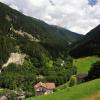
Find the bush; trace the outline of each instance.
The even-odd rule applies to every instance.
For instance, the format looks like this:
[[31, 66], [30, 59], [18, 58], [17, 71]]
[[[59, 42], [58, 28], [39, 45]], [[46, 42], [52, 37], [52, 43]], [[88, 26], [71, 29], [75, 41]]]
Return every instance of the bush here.
[[77, 84], [77, 80], [75, 75], [72, 75], [69, 81], [69, 87], [73, 86]]
[[95, 63], [94, 63], [88, 73], [88, 80], [97, 79], [95, 78], [100, 78], [100, 61], [99, 61]]

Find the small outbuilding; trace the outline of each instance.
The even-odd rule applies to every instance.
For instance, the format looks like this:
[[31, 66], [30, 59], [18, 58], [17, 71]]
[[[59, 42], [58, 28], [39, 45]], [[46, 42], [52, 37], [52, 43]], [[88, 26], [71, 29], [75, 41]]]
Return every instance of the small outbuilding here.
[[87, 74], [82, 74], [84, 73], [76, 75], [77, 81], [79, 83], [85, 82], [85, 78], [89, 75]]

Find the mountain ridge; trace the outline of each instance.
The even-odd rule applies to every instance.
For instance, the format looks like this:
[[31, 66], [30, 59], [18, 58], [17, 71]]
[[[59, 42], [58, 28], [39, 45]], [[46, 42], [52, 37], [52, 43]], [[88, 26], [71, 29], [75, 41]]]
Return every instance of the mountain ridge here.
[[83, 37], [82, 37], [80, 41], [78, 41], [74, 47], [72, 49], [70, 53], [73, 57], [89, 56], [94, 55], [98, 55], [99, 56], [100, 55], [99, 51], [100, 49], [100, 45], [99, 47], [100, 43], [100, 25], [99, 25], [93, 29], [89, 32]]
[[[1, 10], [0, 10], [3, 15], [2, 16], [0, 16], [2, 19], [1, 20], [4, 21], [6, 19], [2, 18], [3, 17], [5, 16], [7, 21], [8, 20], [8, 22], [6, 21], [5, 22], [7, 22], [8, 24], [11, 24], [12, 23], [16, 30], [21, 29], [26, 32], [31, 34], [37, 37], [40, 38], [43, 40], [44, 38], [43, 38], [43, 34], [48, 35], [53, 38], [53, 37], [58, 37], [59, 38], [61, 37], [62, 39], [67, 40], [67, 37], [69, 38], [70, 41], [72, 41], [73, 40], [76, 41], [82, 35], [76, 34], [72, 32], [71, 31], [65, 30], [66, 29], [60, 28], [60, 27], [59, 28], [57, 26], [55, 27], [44, 22], [44, 21], [39, 20], [35, 18], [32, 18], [32, 17], [27, 16], [23, 14], [21, 12], [19, 12], [9, 7], [10, 6], [4, 5], [3, 3], [0, 3], [0, 8]], [[65, 38], [62, 34], [65, 34], [65, 36], [66, 36], [66, 34], [69, 34], [67, 35], [66, 39]], [[70, 34], [73, 34], [73, 37], [70, 38], [69, 36]], [[37, 36], [39, 34], [39, 35], [41, 35], [42, 37], [39, 37]], [[8, 28], [10, 28], [11, 25], [8, 25]], [[59, 33], [59, 31], [62, 32], [62, 34]], [[39, 30], [37, 30], [39, 26]], [[62, 31], [66, 31], [66, 33]], [[75, 36], [76, 39], [73, 38]], [[1, 30], [5, 32], [4, 30]], [[55, 35], [52, 37], [52, 35]], [[9, 29], [7, 29], [9, 31]], [[71, 38], [73, 38], [72, 40]], [[1, 22], [4, 23], [4, 22]], [[46, 34], [49, 33], [49, 34]], [[5, 9], [5, 8], [7, 8]], [[6, 9], [8, 9], [6, 10]], [[22, 19], [20, 20], [20, 19]], [[33, 22], [35, 22], [33, 23]], [[28, 24], [28, 26], [27, 25]], [[44, 31], [44, 30], [46, 30]], [[39, 33], [39, 32], [41, 32]], [[42, 33], [40, 34], [40, 33]], [[5, 9], [5, 10], [4, 9]], [[8, 17], [8, 18], [7, 18]], [[17, 26], [16, 25], [17, 25]], [[37, 34], [38, 33], [38, 34]], [[58, 36], [57, 35], [58, 35]], [[42, 38], [43, 38], [43, 39]]]

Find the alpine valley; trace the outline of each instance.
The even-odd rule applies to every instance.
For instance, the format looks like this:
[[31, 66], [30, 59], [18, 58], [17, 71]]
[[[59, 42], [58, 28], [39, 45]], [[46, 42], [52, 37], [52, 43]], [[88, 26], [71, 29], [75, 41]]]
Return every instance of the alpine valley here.
[[[63, 91], [68, 91], [65, 93], [72, 93], [74, 89], [78, 90], [79, 91], [81, 90], [81, 86], [85, 87], [91, 84], [89, 87], [94, 89], [95, 90], [91, 90], [95, 92], [100, 89], [100, 87], [98, 84], [99, 80], [96, 80], [93, 79], [100, 78], [100, 67], [98, 68], [100, 64], [100, 30], [100, 25], [95, 28], [85, 35], [81, 35], [70, 31], [61, 27], [53, 25], [50, 25], [41, 20], [24, 15], [23, 13], [9, 7], [9, 5], [4, 4], [0, 2], [0, 97], [4, 95], [9, 99], [6, 100], [19, 100], [22, 95], [23, 94], [26, 98], [32, 96], [34, 97], [26, 100], [30, 100], [48, 100], [51, 98], [47, 95], [45, 99], [45, 96], [39, 98], [35, 98], [36, 92], [34, 88], [34, 84], [40, 83], [43, 85], [42, 83], [50, 82], [54, 83], [56, 87], [54, 91], [54, 95], [49, 95], [52, 96], [59, 95], [59, 99], [55, 98], [50, 100], [62, 100], [61, 93], [62, 95]], [[78, 80], [78, 77], [83, 76], [81, 75], [85, 74], [86, 78], [80, 78], [83, 80]], [[82, 95], [83, 97], [88, 96], [87, 94], [91, 95], [93, 92], [88, 91], [88, 93], [84, 95]], [[98, 88], [93, 87], [93, 86], [92, 82], [97, 84]], [[87, 81], [92, 80], [93, 80], [95, 81], [88, 82], [84, 84], [82, 83]], [[70, 98], [69, 95], [65, 95], [68, 96], [65, 98]], [[82, 100], [77, 98], [74, 100]], [[73, 100], [72, 97], [71, 99], [67, 99], [69, 100]], [[85, 92], [84, 88], [82, 91]], [[80, 85], [76, 86], [78, 85], [76, 84], [82, 84]], [[84, 63], [87, 62], [86, 65]], [[84, 67], [82, 67], [83, 65], [84, 64]], [[77, 85], [74, 87], [72, 86]], [[0, 100], [2, 100], [1, 97]], [[86, 67], [87, 69], [84, 68]], [[84, 100], [83, 98], [81, 97]]]

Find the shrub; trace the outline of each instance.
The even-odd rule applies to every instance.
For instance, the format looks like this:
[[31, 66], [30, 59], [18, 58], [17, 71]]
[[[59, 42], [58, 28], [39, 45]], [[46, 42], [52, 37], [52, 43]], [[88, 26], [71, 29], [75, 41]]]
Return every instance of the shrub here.
[[94, 63], [88, 73], [88, 80], [97, 79], [95, 78], [100, 78], [100, 61], [96, 61], [98, 62]]
[[73, 86], [77, 84], [77, 80], [75, 75], [72, 75], [69, 81], [69, 85], [70, 87]]

